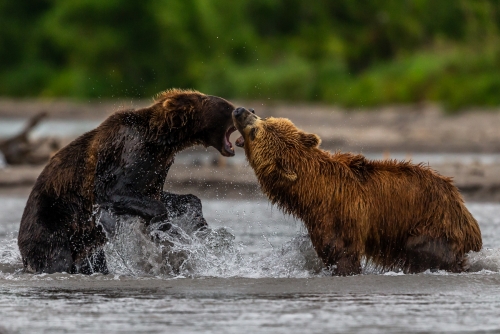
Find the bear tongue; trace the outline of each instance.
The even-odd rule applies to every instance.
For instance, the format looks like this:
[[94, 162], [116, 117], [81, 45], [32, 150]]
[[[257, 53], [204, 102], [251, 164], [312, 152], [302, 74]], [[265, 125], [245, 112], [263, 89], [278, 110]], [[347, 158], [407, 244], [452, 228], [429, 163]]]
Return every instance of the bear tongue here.
[[244, 140], [243, 136], [241, 136], [235, 141], [235, 145], [239, 147], [244, 147]]
[[229, 156], [234, 156], [234, 150], [232, 145], [230, 141], [229, 142], [230, 135], [237, 129], [233, 126], [232, 126], [227, 129], [225, 134], [224, 137], [224, 150], [226, 154], [224, 154], [222, 155]]

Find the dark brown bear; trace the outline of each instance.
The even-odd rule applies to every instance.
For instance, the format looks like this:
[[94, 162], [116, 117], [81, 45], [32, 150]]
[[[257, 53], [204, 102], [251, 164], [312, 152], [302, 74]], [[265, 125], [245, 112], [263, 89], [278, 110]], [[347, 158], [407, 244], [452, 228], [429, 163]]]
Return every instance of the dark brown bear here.
[[288, 119], [280, 118], [262, 119], [241, 107], [233, 112], [234, 123], [243, 136], [236, 142], [238, 146], [244, 145], [246, 156], [258, 179], [262, 188], [273, 204], [277, 204], [282, 210], [304, 221], [310, 235], [315, 250], [326, 266], [330, 267], [335, 275], [351, 275], [361, 273], [361, 261], [364, 256], [382, 269], [402, 269], [408, 273], [415, 273], [430, 269], [441, 269], [457, 273], [467, 269], [466, 252], [479, 251], [482, 246], [481, 232], [477, 223], [465, 206], [460, 194], [449, 178], [440, 175], [429, 168], [407, 162], [385, 161], [371, 161], [360, 155], [339, 152], [332, 154], [319, 148], [320, 140], [318, 136], [304, 132], [294, 126]]
[[197, 144], [215, 147], [223, 156], [234, 156], [234, 151], [228, 137], [235, 130], [231, 116], [234, 106], [222, 98], [205, 95], [195, 91], [174, 89], [160, 93], [151, 106], [143, 109], [120, 111], [110, 116], [97, 128], [83, 135], [59, 151], [49, 162], [38, 178], [30, 195], [21, 220], [18, 241], [25, 270], [29, 272], [42, 273], [64, 272], [89, 274], [96, 272], [107, 273], [107, 267], [102, 247], [107, 240], [105, 230], [114, 228], [108, 218], [100, 225], [96, 213], [103, 209], [114, 213], [140, 216], [147, 221], [160, 220], [180, 214], [188, 205], [196, 211], [200, 225], [206, 224], [201, 213], [201, 202], [194, 195], [174, 195], [162, 191], [169, 168], [177, 152]]

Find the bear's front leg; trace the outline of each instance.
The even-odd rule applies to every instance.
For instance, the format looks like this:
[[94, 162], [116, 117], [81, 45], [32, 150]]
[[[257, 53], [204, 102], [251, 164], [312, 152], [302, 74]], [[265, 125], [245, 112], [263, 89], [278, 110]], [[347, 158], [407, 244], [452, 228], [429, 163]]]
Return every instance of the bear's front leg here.
[[318, 252], [320, 257], [328, 269], [332, 270], [332, 275], [341, 276], [347, 276], [361, 274], [361, 269], [360, 252], [355, 249], [352, 242], [335, 238], [322, 247], [322, 251]]
[[107, 208], [113, 209], [114, 213], [121, 215], [125, 214], [141, 216], [146, 220], [150, 220], [151, 218], [165, 214], [167, 210], [163, 202], [154, 199], [148, 196], [145, 196], [139, 193], [128, 194], [126, 193], [116, 193], [110, 196], [110, 202], [99, 203], [102, 208], [109, 209]]
[[[168, 215], [167, 219], [174, 222], [178, 225], [182, 225], [183, 230], [187, 232], [192, 232], [209, 227], [203, 216], [201, 200], [192, 194], [182, 195], [173, 194], [168, 192], [163, 192], [161, 196], [161, 200], [167, 209]], [[151, 223], [154, 223], [155, 218], [152, 219]]]
[[138, 194], [122, 194], [118, 193], [110, 196], [107, 201], [98, 203], [99, 209], [97, 213], [97, 220], [104, 230], [108, 238], [115, 236], [117, 225], [117, 217], [126, 215], [142, 217], [148, 225], [151, 221], [164, 220], [169, 214], [167, 209], [162, 201], [153, 199], [149, 197]]

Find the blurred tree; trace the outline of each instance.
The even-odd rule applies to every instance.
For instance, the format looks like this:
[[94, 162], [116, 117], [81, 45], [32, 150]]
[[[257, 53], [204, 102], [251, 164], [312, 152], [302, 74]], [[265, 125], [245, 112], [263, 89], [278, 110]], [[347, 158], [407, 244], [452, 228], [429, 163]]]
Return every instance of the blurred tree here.
[[318, 100], [350, 106], [366, 106], [387, 103], [413, 103], [427, 100], [443, 102], [453, 109], [471, 105], [500, 105], [500, 61], [499, 26], [500, 0], [372, 0], [311, 0], [306, 2], [297, 0], [147, 0], [139, 2], [120, 0], [47, 0], [15, 2], [8, 0], [0, 0], [0, 94], [18, 96], [112, 97], [117, 96], [145, 97], [169, 87], [190, 87], [231, 98]]

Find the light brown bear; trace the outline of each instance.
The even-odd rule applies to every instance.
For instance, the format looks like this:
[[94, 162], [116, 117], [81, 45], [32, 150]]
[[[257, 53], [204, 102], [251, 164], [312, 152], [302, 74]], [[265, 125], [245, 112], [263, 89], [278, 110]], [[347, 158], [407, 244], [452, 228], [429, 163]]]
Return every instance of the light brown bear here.
[[288, 119], [271, 117], [262, 119], [244, 108], [238, 108], [233, 113], [234, 124], [243, 136], [235, 144], [244, 147], [249, 164], [254, 170], [264, 193], [282, 210], [304, 221], [317, 254], [335, 275], [351, 275], [361, 273], [361, 258], [369, 259], [377, 266], [386, 270], [402, 269], [405, 273], [417, 273], [428, 269], [461, 272], [468, 269], [466, 253], [480, 250], [482, 246], [481, 231], [476, 221], [467, 209], [458, 190], [452, 183], [450, 178], [444, 177], [427, 167], [406, 162], [366, 160], [365, 156], [339, 152], [332, 154], [319, 148], [320, 138], [316, 135], [303, 132]]

